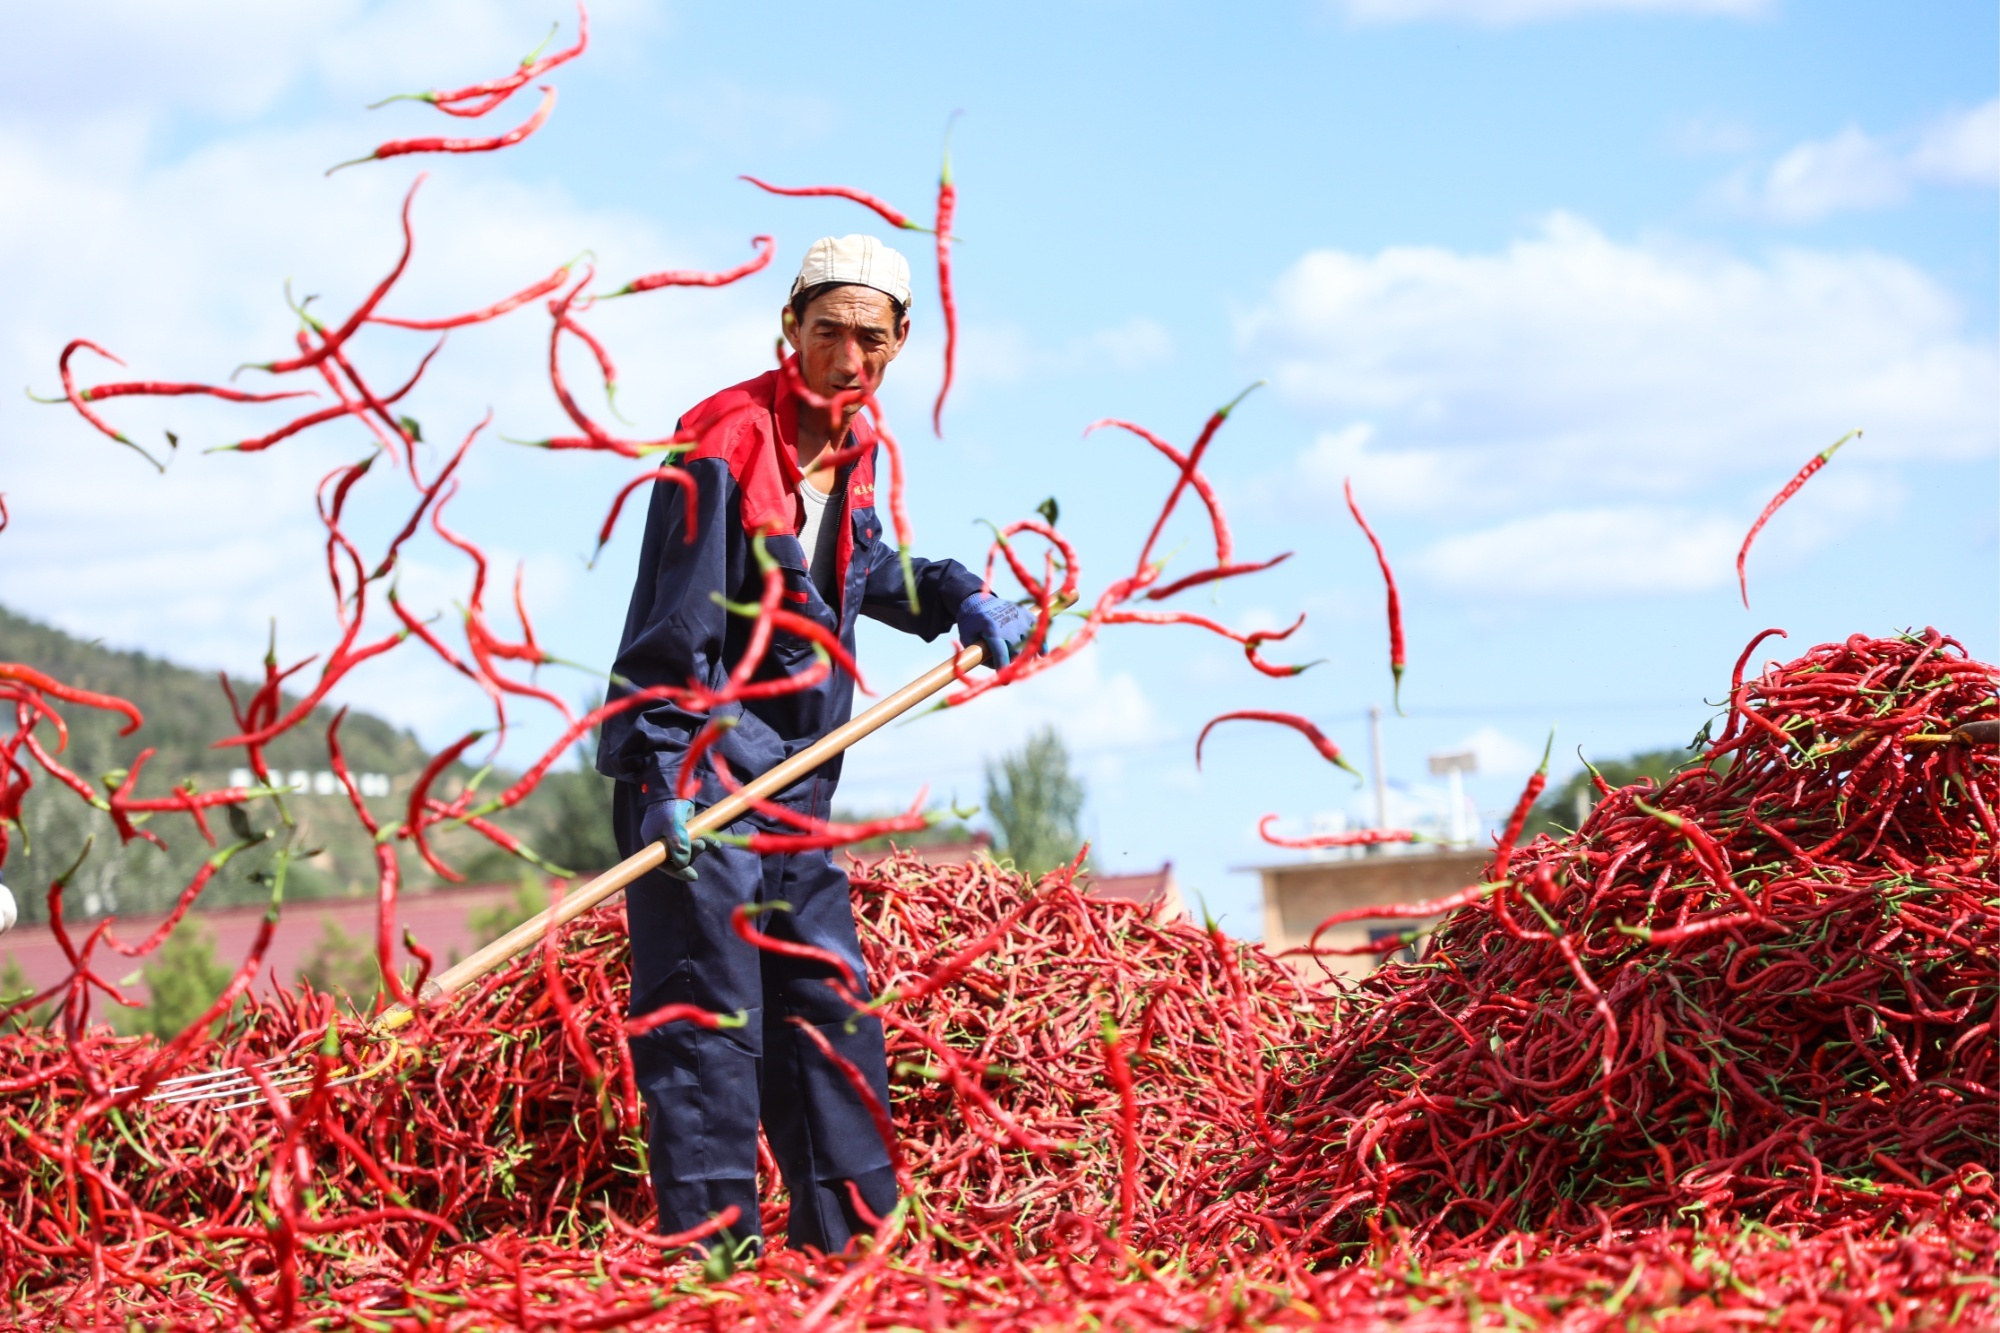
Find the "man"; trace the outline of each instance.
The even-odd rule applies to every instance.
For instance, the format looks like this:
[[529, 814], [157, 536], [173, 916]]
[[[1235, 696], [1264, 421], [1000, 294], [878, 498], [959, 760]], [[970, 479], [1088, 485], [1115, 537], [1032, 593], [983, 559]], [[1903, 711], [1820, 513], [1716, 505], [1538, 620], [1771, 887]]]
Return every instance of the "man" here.
[[[835, 1253], [897, 1202], [893, 1169], [866, 1107], [843, 1076], [789, 1020], [808, 1022], [865, 1075], [886, 1108], [886, 1063], [880, 1021], [858, 1015], [826, 984], [833, 970], [757, 949], [732, 931], [731, 913], [740, 903], [761, 907], [758, 929], [842, 957], [866, 986], [845, 876], [825, 850], [761, 857], [735, 845], [690, 844], [687, 818], [727, 793], [709, 764], [726, 761], [739, 783], [806, 747], [850, 717], [854, 681], [837, 668], [817, 687], [718, 707], [714, 715], [736, 722], [702, 760], [694, 802], [674, 799], [684, 753], [707, 718], [666, 703], [614, 717], [603, 728], [597, 768], [617, 780], [613, 820], [622, 855], [664, 840], [668, 864], [628, 889], [634, 1014], [677, 1002], [748, 1016], [748, 1025], [711, 1031], [677, 1022], [632, 1040], [636, 1078], [650, 1111], [650, 1160], [662, 1232], [691, 1229], [733, 1204], [741, 1210], [734, 1237], [759, 1236], [756, 1176], [759, 1117], [792, 1199], [788, 1243]], [[793, 393], [776, 370], [723, 391], [689, 411], [680, 425], [700, 441], [681, 464], [696, 480], [691, 544], [689, 501], [678, 487], [656, 483], [615, 672], [623, 690], [661, 685], [721, 687], [744, 653], [751, 624], [717, 602], [756, 603], [763, 584], [751, 539], [762, 528], [768, 553], [784, 570], [784, 607], [835, 631], [851, 654], [860, 614], [932, 640], [955, 626], [966, 644], [984, 644], [989, 665], [1004, 665], [1034, 624], [1019, 606], [983, 591], [982, 578], [954, 561], [913, 561], [917, 602], [912, 611], [896, 550], [884, 543], [875, 501], [875, 431], [854, 404], [837, 426]], [[877, 386], [909, 336], [908, 261], [870, 236], [820, 239], [809, 249], [781, 322], [803, 384], [822, 398], [859, 385]], [[775, 798], [775, 803], [816, 818], [828, 817], [841, 763], [837, 757]], [[756, 680], [773, 680], [811, 667], [814, 650], [802, 637], [777, 633]], [[797, 831], [755, 815], [729, 831]], [[829, 469], [821, 458], [860, 445], [849, 463]]]

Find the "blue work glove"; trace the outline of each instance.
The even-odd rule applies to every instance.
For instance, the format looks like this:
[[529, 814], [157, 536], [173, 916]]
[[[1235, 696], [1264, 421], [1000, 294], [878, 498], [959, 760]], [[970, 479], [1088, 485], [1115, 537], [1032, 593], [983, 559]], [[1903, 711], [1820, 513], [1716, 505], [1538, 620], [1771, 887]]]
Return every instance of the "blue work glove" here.
[[693, 801], [662, 796], [649, 802], [642, 817], [639, 836], [644, 843], [664, 842], [667, 853], [662, 872], [686, 882], [696, 881], [700, 877], [691, 864], [695, 857], [717, 845], [713, 838], [691, 838], [686, 822], [694, 812]]
[[1035, 627], [1036, 617], [1013, 602], [992, 593], [973, 593], [961, 605], [958, 612], [957, 627], [961, 643], [968, 647], [976, 643], [985, 648], [985, 665], [997, 670], [1008, 665]]

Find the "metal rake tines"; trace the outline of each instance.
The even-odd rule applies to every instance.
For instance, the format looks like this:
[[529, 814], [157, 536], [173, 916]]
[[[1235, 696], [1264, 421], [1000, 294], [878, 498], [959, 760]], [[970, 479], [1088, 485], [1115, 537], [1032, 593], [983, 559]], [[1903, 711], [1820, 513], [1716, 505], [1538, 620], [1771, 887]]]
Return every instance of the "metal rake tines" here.
[[[143, 1101], [165, 1105], [221, 1103], [210, 1109], [223, 1110], [266, 1103], [266, 1091], [244, 1066], [230, 1066], [202, 1073], [183, 1075], [161, 1081]], [[251, 1067], [265, 1071], [265, 1079], [273, 1090], [288, 1098], [310, 1090], [314, 1075], [314, 1061], [295, 1057], [266, 1060]], [[327, 1079], [327, 1087], [344, 1085], [371, 1076], [374, 1071], [348, 1072], [344, 1065], [331, 1072], [345, 1075]], [[129, 1086], [113, 1092], [130, 1091]]]

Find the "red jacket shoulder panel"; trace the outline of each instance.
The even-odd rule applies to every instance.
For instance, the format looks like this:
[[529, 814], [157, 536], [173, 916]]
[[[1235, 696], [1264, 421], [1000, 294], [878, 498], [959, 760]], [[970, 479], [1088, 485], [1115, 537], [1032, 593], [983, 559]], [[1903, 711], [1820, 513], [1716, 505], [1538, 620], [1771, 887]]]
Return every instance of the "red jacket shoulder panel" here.
[[687, 461], [718, 459], [725, 464], [740, 493], [742, 522], [747, 530], [764, 525], [774, 531], [788, 533], [795, 529], [790, 484], [778, 459], [777, 398], [787, 398], [780, 374], [774, 370], [720, 391], [682, 414], [681, 430], [697, 439]]

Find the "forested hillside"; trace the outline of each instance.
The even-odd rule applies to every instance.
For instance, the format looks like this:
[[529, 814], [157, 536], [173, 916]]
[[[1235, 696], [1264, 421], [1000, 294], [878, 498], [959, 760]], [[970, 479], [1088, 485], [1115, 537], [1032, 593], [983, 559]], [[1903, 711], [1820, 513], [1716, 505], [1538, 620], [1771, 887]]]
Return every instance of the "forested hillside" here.
[[[117, 735], [122, 717], [65, 704], [70, 743], [57, 758], [87, 782], [117, 782], [145, 749], [153, 749], [137, 787], [140, 795], [164, 795], [190, 778], [204, 790], [224, 786], [244, 761], [241, 750], [214, 750], [210, 744], [237, 731], [218, 677], [135, 652], [112, 650], [0, 609], [0, 660], [27, 664], [74, 686], [127, 698], [144, 712], [145, 726], [129, 738]], [[166, 909], [213, 851], [184, 815], [156, 819], [166, 850], [140, 840], [121, 847], [111, 821], [29, 763], [37, 778], [0, 876], [14, 889], [26, 921], [46, 920], [47, 885], [91, 846], [64, 897], [67, 918], [143, 913]], [[250, 806], [253, 827], [281, 836], [290, 818], [294, 853], [315, 852], [291, 863], [287, 880], [288, 900], [372, 893], [376, 874], [370, 842], [339, 791], [320, 775], [329, 769], [325, 737], [334, 710], [320, 708], [309, 721], [275, 740], [266, 750], [272, 770], [305, 789]], [[554, 773], [530, 799], [501, 822], [552, 862], [580, 872], [603, 868], [616, 859], [609, 828], [607, 781], [588, 771]], [[371, 809], [385, 824], [398, 818], [412, 783], [430, 757], [413, 735], [366, 713], [350, 712], [339, 730], [349, 768], [361, 776]], [[269, 894], [261, 879], [283, 837], [276, 836], [231, 860], [203, 894], [203, 907], [261, 900]], [[473, 880], [514, 879], [524, 865], [462, 830], [433, 840], [447, 859]], [[420, 892], [438, 882], [413, 854], [402, 857], [405, 887]], [[448, 774], [438, 789], [449, 796], [472, 772], [462, 766]], [[46, 723], [36, 736], [52, 751], [58, 738]], [[256, 685], [232, 681], [238, 699], [247, 700]], [[231, 838], [225, 820], [212, 820], [224, 844]], [[487, 781], [497, 791], [501, 774]]]

